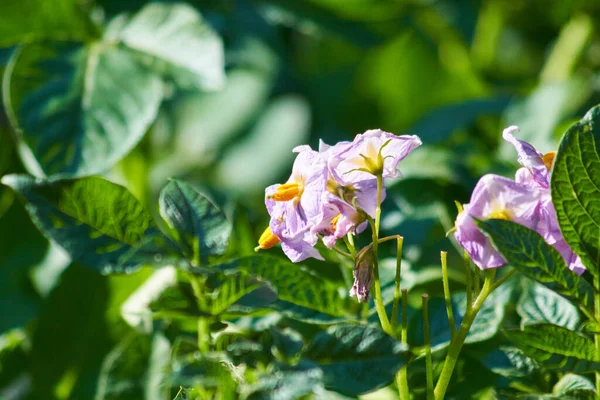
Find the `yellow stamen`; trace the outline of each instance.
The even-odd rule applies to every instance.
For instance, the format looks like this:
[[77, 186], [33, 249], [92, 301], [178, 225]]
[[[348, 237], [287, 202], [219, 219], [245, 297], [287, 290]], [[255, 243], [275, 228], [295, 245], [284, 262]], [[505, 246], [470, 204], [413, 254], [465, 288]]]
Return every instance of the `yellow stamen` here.
[[487, 218], [496, 219], [511, 220], [511, 216], [509, 212], [506, 210], [498, 210], [500, 211], [495, 211], [489, 214]]
[[295, 182], [289, 182], [291, 183], [286, 183], [278, 186], [276, 192], [273, 194], [266, 197], [275, 201], [288, 201], [297, 198], [301, 196], [303, 190], [302, 186]]
[[256, 253], [260, 250], [265, 250], [273, 247], [280, 242], [280, 238], [273, 234], [270, 228], [271, 227], [267, 227], [260, 237], [258, 242], [258, 246], [254, 249]]
[[542, 160], [544, 163], [548, 171], [550, 171], [552, 167], [556, 155], [556, 151], [552, 151], [547, 153], [542, 156]]
[[340, 217], [341, 217], [341, 213], [332, 218], [331, 223], [332, 229], [335, 229], [338, 221], [339, 221]]

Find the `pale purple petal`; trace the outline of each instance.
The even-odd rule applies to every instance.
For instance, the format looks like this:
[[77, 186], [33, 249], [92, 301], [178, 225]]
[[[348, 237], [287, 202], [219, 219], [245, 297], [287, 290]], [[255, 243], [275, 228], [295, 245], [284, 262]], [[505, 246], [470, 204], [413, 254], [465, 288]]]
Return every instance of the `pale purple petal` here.
[[521, 165], [529, 170], [535, 182], [542, 187], [547, 188], [549, 187], [549, 172], [542, 158], [543, 155], [536, 150], [533, 146], [526, 142], [518, 140], [512, 133], [519, 133], [519, 128], [516, 126], [507, 127], [503, 132], [503, 138], [514, 146], [518, 155], [518, 161]]
[[505, 262], [500, 255], [493, 247], [490, 242], [477, 227], [473, 218], [482, 219], [493, 217], [498, 213], [503, 213], [512, 221], [534, 230], [540, 218], [540, 204], [543, 193], [540, 189], [526, 186], [506, 178], [495, 175], [485, 175], [480, 180], [473, 191], [470, 203], [465, 205], [463, 212], [457, 216], [455, 238], [465, 249], [475, 264], [482, 269], [494, 268], [504, 265]]
[[369, 168], [365, 158], [376, 164], [380, 150], [383, 158], [383, 177], [399, 177], [398, 163], [423, 142], [416, 136], [412, 135], [399, 136], [380, 130], [369, 130], [362, 134], [357, 135], [352, 143], [336, 145], [329, 150], [329, 168], [334, 179], [343, 185], [351, 184], [357, 182], [372, 179], [373, 174], [364, 170]]

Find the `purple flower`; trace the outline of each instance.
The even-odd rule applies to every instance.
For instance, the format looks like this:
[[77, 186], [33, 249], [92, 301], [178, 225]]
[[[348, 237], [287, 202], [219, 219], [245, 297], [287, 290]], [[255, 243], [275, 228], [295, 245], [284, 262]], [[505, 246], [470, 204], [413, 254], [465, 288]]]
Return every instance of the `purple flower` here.
[[504, 177], [488, 174], [480, 179], [473, 192], [469, 203], [464, 205], [463, 211], [457, 216], [455, 238], [467, 252], [475, 264], [481, 269], [495, 268], [505, 265], [505, 261], [493, 247], [489, 239], [478, 229], [473, 218], [482, 219], [493, 218], [510, 220], [532, 229], [536, 228], [540, 215], [540, 202], [542, 194], [540, 189], [524, 185]]
[[299, 153], [294, 163], [291, 176], [285, 184], [272, 185], [266, 189], [266, 206], [271, 218], [269, 226], [272, 233], [280, 239], [283, 252], [294, 262], [298, 262], [310, 257], [323, 259], [319, 253], [314, 247], [318, 239], [317, 235], [311, 229], [323, 215], [323, 206], [322, 197], [327, 185], [328, 172], [326, 162], [318, 152], [312, 150], [307, 146], [299, 146], [293, 151]]
[[585, 270], [580, 258], [574, 254], [562, 236], [557, 220], [556, 213], [552, 202], [550, 188], [550, 173], [556, 152], [551, 152], [544, 154], [539, 153], [533, 146], [526, 142], [516, 139], [513, 133], [519, 133], [519, 128], [515, 126], [511, 126], [503, 131], [503, 138], [513, 145], [517, 151], [518, 157], [518, 162], [523, 166], [516, 173], [515, 180], [520, 183], [541, 189], [540, 213], [540, 217], [539, 221], [534, 228], [549, 244], [554, 246], [561, 254], [565, 260], [569, 269], [581, 275]]
[[329, 248], [333, 248], [337, 240], [345, 236], [349, 233], [358, 234], [365, 230], [367, 222], [363, 215], [355, 208], [340, 198], [326, 191], [323, 195], [323, 201], [325, 205], [324, 212], [320, 221], [316, 225], [311, 228], [311, 232], [321, 234], [323, 243]]
[[334, 179], [342, 185], [373, 179], [379, 172], [384, 177], [396, 178], [401, 176], [397, 164], [408, 155], [414, 149], [422, 144], [421, 140], [415, 135], [408, 135], [398, 136], [381, 130], [375, 129], [356, 136], [353, 142], [343, 142], [333, 147], [324, 150], [329, 151], [329, 169]]
[[503, 138], [514, 146], [518, 155], [518, 162], [524, 167], [517, 171], [515, 179], [518, 182], [530, 185], [538, 186], [544, 188], [549, 188], [550, 180], [550, 171], [554, 158], [555, 152], [551, 152], [544, 155], [538, 152], [533, 146], [526, 142], [516, 139], [513, 133], [518, 133], [520, 129], [516, 126], [510, 126], [503, 131]]

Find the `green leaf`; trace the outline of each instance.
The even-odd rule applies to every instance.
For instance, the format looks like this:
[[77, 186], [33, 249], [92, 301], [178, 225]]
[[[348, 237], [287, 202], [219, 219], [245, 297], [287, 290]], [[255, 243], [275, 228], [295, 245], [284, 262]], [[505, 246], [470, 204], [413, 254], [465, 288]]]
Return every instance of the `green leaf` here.
[[322, 383], [323, 377], [323, 372], [313, 364], [307, 361], [303, 361], [292, 367], [282, 365], [276, 366], [266, 374], [261, 374], [256, 382], [243, 388], [242, 391], [242, 398], [256, 400], [282, 400], [302, 398], [308, 395], [313, 394], [315, 398], [324, 398], [325, 391]]
[[545, 241], [538, 233], [514, 222], [496, 219], [489, 219], [484, 221], [478, 221], [477, 225], [491, 240], [496, 249], [500, 252], [507, 262], [519, 271], [560, 294], [578, 300], [581, 304], [586, 305], [591, 301], [593, 290], [590, 284], [575, 273], [569, 270], [565, 262], [559, 252]]
[[396, 372], [408, 362], [407, 347], [379, 329], [365, 326], [344, 324], [345, 325], [335, 325], [316, 335], [302, 354], [303, 358], [313, 361], [319, 365], [323, 372], [323, 380], [326, 387], [346, 394], [355, 395], [365, 393], [390, 384], [394, 379]]
[[93, 34], [92, 24], [87, 15], [87, 10], [82, 7], [85, 3], [75, 0], [57, 0], [49, 1], [27, 0], [3, 0], [0, 4], [0, 48], [28, 42], [44, 40], [63, 40], [84, 39]]
[[335, 284], [322, 278], [305, 267], [279, 258], [264, 255], [240, 258], [231, 262], [214, 266], [210, 269], [225, 271], [243, 271], [249, 274], [260, 278], [269, 282], [277, 293], [278, 300], [269, 306], [287, 316], [308, 322], [325, 323], [347, 319], [351, 308], [350, 301], [347, 297], [343, 297]]
[[76, 260], [103, 273], [120, 272], [131, 272], [143, 264], [154, 264], [168, 261], [167, 256], [171, 250], [168, 241], [158, 230], [149, 212], [123, 187], [97, 177], [48, 181], [38, 180], [22, 175], [9, 175], [2, 178], [2, 183], [12, 188], [27, 201], [26, 208], [35, 223], [44, 234], [58, 243]]
[[594, 391], [595, 389], [594, 385], [586, 378], [582, 376], [574, 374], [565, 374], [555, 385], [553, 389], [553, 393], [568, 393], [577, 390], [589, 390]]
[[3, 98], [10, 121], [26, 148], [22, 158], [29, 170], [37, 175], [57, 175], [73, 177], [96, 174], [105, 171], [122, 158], [140, 141], [155, 118], [163, 96], [163, 85], [160, 78], [137, 61], [129, 51], [107, 43], [96, 42], [84, 45], [70, 42], [25, 45], [15, 52], [4, 74]]
[[[216, 396], [216, 398], [233, 399], [236, 392], [236, 383], [231, 375], [240, 373], [224, 353], [200, 353], [196, 342], [180, 336], [174, 342], [171, 354], [171, 371], [164, 383], [171, 387], [181, 386], [189, 389], [182, 391], [190, 399], [202, 398], [206, 397], [206, 389], [217, 390], [222, 397]], [[204, 397], [199, 395], [205, 393]]]
[[597, 398], [594, 386], [588, 379], [582, 376], [573, 374], [565, 374], [554, 386], [551, 394], [530, 394], [517, 396], [518, 399], [531, 399], [560, 400], [592, 400]]
[[533, 324], [525, 326], [523, 330], [511, 330], [505, 332], [508, 339], [520, 348], [527, 356], [532, 358], [548, 369], [556, 369], [573, 372], [588, 372], [600, 369], [600, 360], [597, 356], [593, 342], [582, 334], [556, 325], [548, 324]]
[[127, 46], [142, 53], [148, 66], [164, 74], [169, 78], [174, 80], [180, 86], [187, 88], [215, 89], [221, 87], [225, 80], [224, 67], [224, 53], [222, 40], [194, 8], [183, 3], [177, 4], [153, 3], [147, 5], [127, 21], [117, 18], [108, 29], [107, 36], [108, 40], [119, 39]]
[[571, 127], [566, 133], [561, 141], [555, 160], [551, 180], [551, 188], [552, 198], [563, 237], [576, 254], [580, 256], [583, 263], [593, 275], [599, 275], [600, 259], [600, 157], [598, 149], [600, 136], [600, 129], [597, 125], [600, 121], [600, 107], [594, 107], [586, 114], [582, 120]]
[[504, 346], [494, 350], [483, 359], [485, 366], [495, 373], [510, 378], [531, 376], [534, 372], [539, 370], [539, 365], [533, 360], [525, 355], [519, 348]]
[[221, 255], [226, 251], [231, 230], [231, 225], [223, 213], [205, 197], [188, 184], [177, 180], [171, 180], [160, 193], [159, 203], [161, 216], [166, 220], [170, 227], [176, 231], [180, 240], [185, 247], [193, 264], [198, 265], [201, 258], [205, 263], [208, 256]]
[[[225, 313], [243, 313], [266, 307], [276, 299], [276, 293], [265, 283], [243, 273], [212, 276], [203, 286], [201, 295], [197, 297], [189, 283], [180, 282], [174, 286], [170, 286], [159, 295], [157, 299], [150, 303], [150, 309], [156, 312], [158, 317], [183, 318], [195, 318], [201, 316], [218, 316]], [[260, 293], [250, 301], [248, 299], [256, 291]]]
[[165, 378], [165, 370], [168, 366], [170, 349], [170, 345], [167, 339], [159, 334], [148, 336], [132, 333], [113, 349], [105, 359], [100, 374], [95, 400], [125, 400], [137, 398], [142, 398], [150, 400], [161, 400], [165, 398], [167, 392], [164, 384]]
[[523, 291], [516, 308], [518, 314], [522, 317], [521, 326], [532, 323], [545, 322], [564, 327], [572, 330], [576, 328], [580, 321], [579, 313], [577, 307], [563, 297], [548, 289], [542, 285], [530, 280], [522, 280]]
[[286, 328], [282, 330], [272, 326], [269, 331], [272, 339], [272, 349], [276, 354], [281, 356], [284, 358], [290, 358], [296, 356], [301, 351], [304, 346], [304, 342], [302, 336], [296, 331], [290, 328]]

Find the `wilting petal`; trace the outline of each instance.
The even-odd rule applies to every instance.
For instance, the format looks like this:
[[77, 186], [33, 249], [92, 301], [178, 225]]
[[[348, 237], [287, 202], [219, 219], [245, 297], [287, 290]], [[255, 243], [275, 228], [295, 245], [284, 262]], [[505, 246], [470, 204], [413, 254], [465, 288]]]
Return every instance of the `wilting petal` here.
[[353, 285], [348, 294], [352, 297], [356, 297], [359, 302], [367, 302], [369, 298], [370, 288], [372, 280], [373, 253], [371, 245], [369, 247], [362, 249], [359, 253], [355, 262], [355, 266], [353, 271], [354, 281]]
[[[549, 170], [544, 162], [543, 155], [536, 150], [533, 146], [526, 142], [516, 139], [513, 134], [519, 132], [519, 128], [516, 126], [507, 127], [503, 132], [503, 138], [514, 146], [518, 155], [518, 162], [529, 171], [532, 176], [534, 182], [540, 186], [545, 188], [549, 188]], [[518, 180], [524, 181], [522, 175]]]

